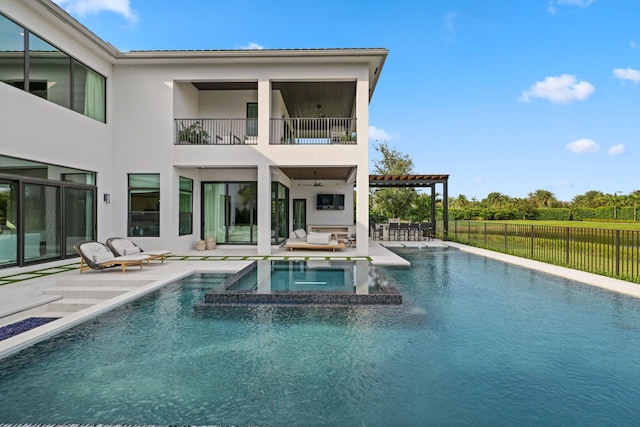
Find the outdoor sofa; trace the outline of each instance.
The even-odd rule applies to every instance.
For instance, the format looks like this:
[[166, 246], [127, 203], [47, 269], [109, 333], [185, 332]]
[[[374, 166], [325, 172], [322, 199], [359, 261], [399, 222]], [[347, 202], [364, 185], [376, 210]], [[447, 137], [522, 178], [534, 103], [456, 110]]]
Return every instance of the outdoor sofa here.
[[344, 243], [332, 238], [331, 233], [322, 233], [314, 232], [308, 233], [303, 229], [297, 229], [292, 231], [284, 246], [291, 251], [295, 249], [330, 250], [335, 251], [345, 247]]

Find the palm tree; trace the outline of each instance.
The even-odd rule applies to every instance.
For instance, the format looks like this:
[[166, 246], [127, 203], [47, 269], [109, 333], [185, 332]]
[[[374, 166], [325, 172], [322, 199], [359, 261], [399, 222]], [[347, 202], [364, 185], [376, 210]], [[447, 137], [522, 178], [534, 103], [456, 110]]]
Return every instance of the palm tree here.
[[542, 208], [547, 208], [556, 206], [558, 203], [558, 201], [553, 193], [547, 190], [538, 189], [538, 190], [528, 194], [529, 198], [534, 204], [536, 206]]

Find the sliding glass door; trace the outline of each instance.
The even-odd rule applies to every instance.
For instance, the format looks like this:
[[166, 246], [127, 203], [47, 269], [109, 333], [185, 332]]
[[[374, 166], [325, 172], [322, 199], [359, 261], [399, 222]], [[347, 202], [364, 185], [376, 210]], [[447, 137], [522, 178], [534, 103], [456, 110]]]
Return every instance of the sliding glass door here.
[[289, 189], [281, 183], [277, 182], [272, 182], [272, 235], [271, 244], [279, 244], [287, 238], [289, 233]]
[[17, 265], [18, 232], [17, 234], [18, 214], [18, 183], [9, 181], [0, 181], [0, 267]]
[[60, 258], [61, 252], [60, 246], [61, 234], [60, 220], [61, 216], [60, 195], [60, 186], [30, 183], [25, 183], [23, 195], [24, 212], [29, 213], [24, 216], [23, 238], [24, 244], [24, 261], [28, 262], [54, 258]]
[[66, 187], [64, 191], [64, 212], [65, 234], [65, 256], [71, 256], [75, 255], [75, 251], [72, 246], [78, 242], [84, 240], [95, 240], [95, 227], [96, 221], [95, 204], [95, 190], [90, 189]]
[[257, 240], [257, 182], [204, 182], [203, 187], [203, 200], [202, 204], [203, 214], [203, 238], [215, 237], [217, 243], [242, 244], [256, 244]]

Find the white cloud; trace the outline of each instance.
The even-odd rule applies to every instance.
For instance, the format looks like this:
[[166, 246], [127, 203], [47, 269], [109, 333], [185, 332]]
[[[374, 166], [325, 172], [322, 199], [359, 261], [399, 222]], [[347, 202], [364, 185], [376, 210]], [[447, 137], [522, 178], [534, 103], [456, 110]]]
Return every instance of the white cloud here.
[[240, 47], [240, 49], [245, 50], [261, 50], [266, 48], [263, 46], [254, 42], [249, 42], [248, 44]]
[[590, 139], [580, 139], [571, 143], [566, 146], [571, 152], [578, 154], [586, 153], [595, 152], [599, 151], [600, 147], [596, 142]]
[[635, 40], [631, 40], [629, 43], [631, 49], [635, 49], [639, 47], [638, 41], [637, 43]]
[[557, 14], [557, 6], [565, 6], [585, 8], [596, 2], [596, 0], [550, 0], [548, 3], [548, 11], [553, 14]]
[[566, 74], [555, 77], [546, 77], [544, 81], [539, 81], [530, 86], [528, 90], [522, 93], [518, 101], [525, 102], [530, 102], [530, 98], [541, 98], [546, 99], [555, 104], [566, 104], [576, 100], [582, 101], [588, 98], [596, 89], [591, 84], [585, 81], [578, 82], [575, 76]]
[[394, 139], [394, 137], [386, 132], [385, 130], [374, 127], [376, 126], [370, 125], [368, 131], [370, 140], [379, 141], [387, 141], [393, 139]]
[[608, 151], [608, 154], [612, 156], [620, 156], [626, 153], [626, 150], [623, 144], [613, 145]]
[[130, 0], [54, 0], [54, 2], [71, 14], [76, 14], [82, 17], [88, 14], [97, 14], [103, 11], [111, 12], [122, 15], [126, 20], [134, 24], [138, 19], [137, 14], [130, 6]]
[[614, 76], [621, 80], [628, 80], [634, 83], [640, 83], [640, 70], [628, 68], [624, 69], [618, 68], [614, 70]]

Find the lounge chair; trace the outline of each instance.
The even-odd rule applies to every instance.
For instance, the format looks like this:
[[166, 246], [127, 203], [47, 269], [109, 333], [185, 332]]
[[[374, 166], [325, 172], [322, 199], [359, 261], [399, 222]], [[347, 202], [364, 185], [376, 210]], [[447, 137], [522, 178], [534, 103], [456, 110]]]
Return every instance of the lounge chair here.
[[80, 273], [88, 269], [100, 270], [120, 265], [124, 274], [126, 266], [133, 265], [140, 265], [141, 270], [144, 261], [148, 261], [150, 256], [139, 253], [130, 255], [120, 256], [115, 256], [106, 244], [94, 241], [80, 241], [73, 246], [75, 251], [81, 256]]
[[106, 244], [113, 253], [118, 256], [125, 256], [137, 254], [148, 255], [148, 261], [155, 259], [160, 259], [163, 264], [164, 261], [164, 257], [171, 252], [167, 250], [155, 250], [145, 251], [129, 239], [117, 237], [113, 237], [106, 240]]

